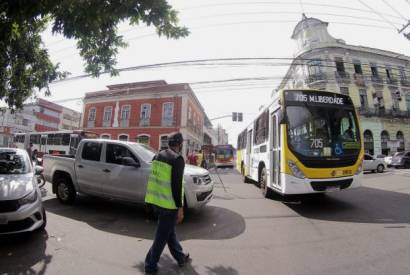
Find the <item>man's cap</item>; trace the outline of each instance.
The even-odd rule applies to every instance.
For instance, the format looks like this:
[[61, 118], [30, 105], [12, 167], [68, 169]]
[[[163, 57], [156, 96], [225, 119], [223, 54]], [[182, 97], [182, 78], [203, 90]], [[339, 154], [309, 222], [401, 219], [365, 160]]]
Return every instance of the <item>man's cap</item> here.
[[168, 137], [168, 144], [171, 146], [179, 145], [183, 143], [183, 137], [181, 133], [177, 132], [173, 133], [171, 133]]

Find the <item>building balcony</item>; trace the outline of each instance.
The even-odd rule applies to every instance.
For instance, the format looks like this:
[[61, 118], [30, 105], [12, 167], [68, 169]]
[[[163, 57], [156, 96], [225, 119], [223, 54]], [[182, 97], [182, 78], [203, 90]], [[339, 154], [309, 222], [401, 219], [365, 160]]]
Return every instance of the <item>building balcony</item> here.
[[144, 118], [146, 119], [140, 119], [139, 126], [144, 127], [150, 126], [150, 119], [148, 118]]
[[408, 81], [406, 80], [408, 79], [401, 79], [400, 82], [401, 86], [403, 86], [410, 87], [410, 82]]
[[105, 127], [111, 127], [111, 121], [103, 121], [102, 126]]
[[87, 128], [94, 128], [95, 126], [95, 121], [94, 120], [90, 120], [88, 121], [87, 122]]
[[166, 127], [172, 127], [176, 126], [176, 123], [174, 119], [172, 118], [163, 118], [162, 117], [161, 126]]
[[353, 76], [354, 82], [357, 86], [361, 87], [365, 87], [367, 86], [366, 83], [365, 79], [363, 75], [364, 74], [360, 74], [354, 73]]
[[398, 84], [398, 80], [394, 78], [386, 78], [386, 83], [390, 85], [396, 85]]
[[124, 128], [129, 127], [129, 120], [128, 119], [126, 120], [120, 120], [120, 127]]
[[383, 87], [384, 83], [383, 84], [383, 79], [379, 76], [371, 76], [371, 79], [373, 86], [378, 87]]
[[340, 83], [345, 84], [349, 84], [351, 81], [350, 76], [351, 75], [347, 73], [348, 72], [335, 71], [335, 77], [337, 82]]

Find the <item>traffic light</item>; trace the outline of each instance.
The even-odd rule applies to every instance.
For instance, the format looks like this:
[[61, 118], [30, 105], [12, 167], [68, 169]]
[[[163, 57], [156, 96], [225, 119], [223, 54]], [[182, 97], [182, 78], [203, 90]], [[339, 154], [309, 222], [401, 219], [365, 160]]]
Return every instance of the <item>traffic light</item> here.
[[233, 112], [232, 115], [232, 121], [238, 121], [238, 113], [237, 112]]
[[243, 120], [243, 113], [238, 113], [237, 117], [239, 122], [242, 122]]

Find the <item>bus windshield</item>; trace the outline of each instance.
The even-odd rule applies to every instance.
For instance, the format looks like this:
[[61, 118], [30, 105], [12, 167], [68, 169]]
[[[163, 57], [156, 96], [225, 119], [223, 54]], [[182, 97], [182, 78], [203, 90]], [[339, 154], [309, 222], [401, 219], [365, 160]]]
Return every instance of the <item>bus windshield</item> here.
[[227, 146], [228, 147], [216, 147], [215, 150], [216, 158], [221, 160], [225, 160], [233, 158], [233, 150], [232, 148]]
[[313, 106], [305, 104], [296, 106], [287, 106], [286, 111], [288, 126], [288, 143], [291, 150], [300, 156], [312, 158], [320, 157], [331, 158], [339, 158], [349, 155], [358, 155], [360, 148], [360, 135], [358, 125], [353, 108], [349, 107], [321, 106]]

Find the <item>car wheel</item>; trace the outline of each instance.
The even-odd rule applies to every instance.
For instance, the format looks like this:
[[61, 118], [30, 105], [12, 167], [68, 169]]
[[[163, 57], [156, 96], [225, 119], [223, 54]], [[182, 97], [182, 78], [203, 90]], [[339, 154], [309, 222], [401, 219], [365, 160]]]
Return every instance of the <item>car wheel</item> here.
[[59, 201], [64, 204], [72, 204], [74, 201], [76, 197], [76, 192], [73, 185], [71, 181], [65, 178], [59, 178], [58, 180], [57, 178], [56, 189], [56, 194]]
[[266, 168], [263, 168], [261, 172], [259, 182], [260, 188], [262, 192], [262, 195], [266, 198], [270, 198], [272, 194], [272, 193], [271, 189], [267, 186], [267, 175]]
[[383, 173], [384, 169], [384, 166], [381, 164], [380, 163], [377, 167], [377, 172], [379, 173]]

